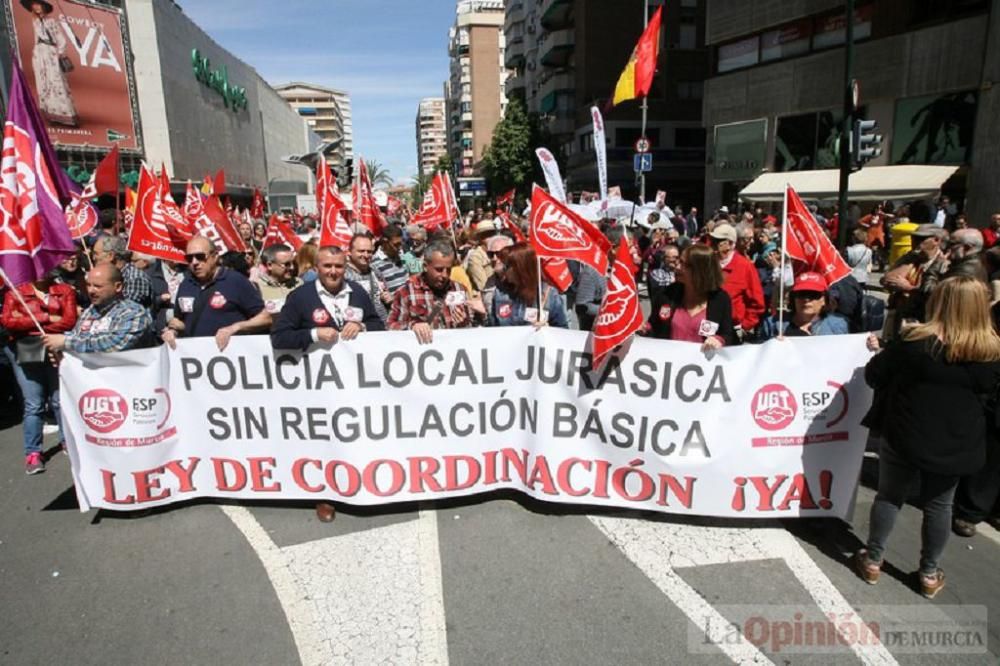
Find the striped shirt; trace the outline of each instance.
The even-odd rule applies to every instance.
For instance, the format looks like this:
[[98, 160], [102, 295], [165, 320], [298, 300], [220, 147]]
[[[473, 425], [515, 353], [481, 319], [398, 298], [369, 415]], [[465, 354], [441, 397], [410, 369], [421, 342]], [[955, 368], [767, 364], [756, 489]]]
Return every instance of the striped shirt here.
[[385, 254], [381, 248], [373, 255], [372, 262], [372, 267], [385, 284], [390, 293], [394, 294], [408, 281], [410, 274], [402, 259], [394, 261]]

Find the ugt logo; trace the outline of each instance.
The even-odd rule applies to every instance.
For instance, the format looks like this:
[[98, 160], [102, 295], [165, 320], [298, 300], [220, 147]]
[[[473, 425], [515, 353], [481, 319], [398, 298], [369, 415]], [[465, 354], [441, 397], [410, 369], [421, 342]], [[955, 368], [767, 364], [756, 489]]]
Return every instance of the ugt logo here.
[[798, 406], [793, 392], [783, 385], [779, 384], [769, 384], [758, 390], [753, 397], [751, 407], [753, 417], [758, 426], [766, 430], [774, 431], [783, 429], [792, 423], [798, 411]]
[[94, 389], [87, 392], [80, 398], [79, 409], [82, 419], [92, 430], [104, 434], [108, 433], [120, 427], [128, 416], [128, 405], [126, 400], [118, 393], [110, 389]]

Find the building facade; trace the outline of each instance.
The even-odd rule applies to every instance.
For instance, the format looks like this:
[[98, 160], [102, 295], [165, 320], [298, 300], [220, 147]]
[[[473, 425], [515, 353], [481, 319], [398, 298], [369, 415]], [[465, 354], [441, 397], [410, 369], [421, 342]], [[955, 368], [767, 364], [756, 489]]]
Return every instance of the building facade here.
[[[883, 140], [883, 154], [868, 164], [875, 166], [915, 164], [955, 165], [961, 168], [942, 188], [954, 200], [964, 200], [970, 223], [983, 227], [991, 213], [1000, 209], [1000, 122], [1000, 93], [994, 83], [1000, 79], [1000, 10], [988, 0], [952, 0], [930, 3], [913, 0], [857, 1], [854, 19], [855, 42], [853, 76], [860, 88], [860, 116], [877, 121]], [[713, 0], [707, 22], [713, 71], [705, 86], [704, 115], [710, 159], [705, 209], [735, 203], [738, 191], [761, 172], [837, 168], [837, 133], [843, 114], [845, 21], [843, 3], [836, 0], [757, 1]]]
[[[538, 113], [551, 137], [549, 148], [564, 161], [563, 174], [570, 190], [597, 190], [597, 175], [590, 108], [595, 105], [603, 109], [645, 26], [644, 0], [622, 0], [612, 3], [581, 0], [507, 0], [505, 12], [507, 95], [523, 99], [529, 112]], [[672, 203], [697, 204], [702, 198], [704, 163], [704, 132], [701, 121], [701, 100], [704, 80], [708, 70], [708, 52], [705, 47], [704, 18], [708, 3], [704, 0], [681, 0], [665, 4], [660, 41], [659, 67], [650, 95], [646, 134], [652, 147], [653, 171], [646, 175], [647, 199], [652, 199], [657, 189], [667, 190]], [[639, 100], [624, 103], [605, 112], [609, 184], [620, 186], [627, 197], [638, 193], [633, 165], [634, 144], [642, 132]], [[659, 0], [647, 0], [650, 17], [663, 3]]]
[[275, 86], [277, 93], [303, 117], [306, 123], [327, 146], [325, 153], [328, 163], [335, 168], [343, 166], [347, 160], [344, 116], [337, 97], [345, 93], [313, 84], [301, 82], [292, 82]]
[[447, 153], [447, 132], [445, 116], [445, 98], [425, 98], [420, 101], [415, 122], [418, 167], [421, 174], [432, 174], [440, 158]]
[[448, 140], [448, 147], [458, 176], [478, 176], [480, 163], [484, 151], [491, 141], [493, 129], [501, 118], [506, 106], [505, 88], [507, 73], [503, 63], [505, 40], [502, 28], [504, 23], [504, 0], [459, 0], [456, 9], [456, 20], [449, 33], [450, 77], [445, 87]]

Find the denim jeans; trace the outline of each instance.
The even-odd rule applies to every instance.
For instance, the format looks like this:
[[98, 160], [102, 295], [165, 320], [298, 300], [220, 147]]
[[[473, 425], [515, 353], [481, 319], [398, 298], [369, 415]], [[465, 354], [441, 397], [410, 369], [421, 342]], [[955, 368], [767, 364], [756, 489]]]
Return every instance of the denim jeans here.
[[867, 547], [869, 559], [874, 562], [881, 562], [887, 541], [899, 512], [907, 498], [909, 488], [917, 477], [920, 481], [920, 498], [923, 509], [921, 543], [920, 573], [931, 574], [937, 572], [939, 560], [945, 548], [951, 531], [952, 506], [959, 476], [936, 474], [919, 469], [884, 444], [880, 453], [878, 490], [870, 514], [869, 537]]
[[48, 363], [31, 363], [22, 365], [15, 363], [14, 368], [15, 377], [23, 395], [24, 409], [23, 427], [25, 455], [42, 451], [42, 444], [44, 420], [47, 405], [51, 407], [60, 429], [60, 440], [63, 439], [61, 424], [59, 400], [59, 384], [58, 369]]

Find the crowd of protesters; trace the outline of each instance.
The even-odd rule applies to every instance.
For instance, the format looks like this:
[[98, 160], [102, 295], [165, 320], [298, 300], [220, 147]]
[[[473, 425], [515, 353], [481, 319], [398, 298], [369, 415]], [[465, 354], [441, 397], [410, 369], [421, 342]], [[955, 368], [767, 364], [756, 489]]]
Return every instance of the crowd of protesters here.
[[[996, 332], [1000, 294], [1000, 213], [982, 230], [971, 228], [961, 215], [950, 216], [944, 199], [931, 220], [911, 230], [911, 249], [890, 265], [886, 251], [891, 226], [907, 219], [908, 210], [880, 204], [858, 219], [844, 254], [852, 273], [830, 286], [823, 276], [781, 260], [780, 220], [758, 208], [732, 215], [725, 206], [703, 223], [696, 208], [678, 215], [662, 204], [644, 216], [595, 221], [613, 248], [626, 241], [650, 303], [644, 336], [699, 344], [706, 351], [780, 337], [817, 336], [873, 331], [867, 343], [875, 354], [865, 374], [876, 395], [866, 423], [883, 438], [878, 491], [872, 510], [869, 541], [854, 559], [858, 573], [869, 583], [877, 582], [888, 537], [912, 481], [919, 477], [924, 511], [923, 545], [919, 578], [922, 593], [932, 598], [945, 583], [939, 563], [950, 530], [971, 537], [980, 521], [995, 521], [1000, 477], [996, 404], [1000, 375], [1000, 339]], [[42, 280], [5, 292], [2, 300], [3, 358], [16, 379], [5, 404], [19, 403], [24, 425], [25, 471], [31, 475], [45, 470], [42, 440], [49, 414], [59, 423], [58, 359], [65, 350], [79, 353], [121, 351], [193, 337], [211, 337], [222, 351], [235, 334], [268, 334], [275, 349], [307, 349], [386, 330], [410, 330], [421, 344], [434, 344], [434, 331], [482, 326], [551, 326], [591, 330], [605, 292], [605, 277], [588, 266], [569, 261], [572, 284], [562, 293], [542, 278], [533, 246], [517, 237], [509, 223], [527, 231], [524, 217], [478, 210], [452, 229], [427, 230], [393, 218], [378, 237], [358, 225], [347, 247], [319, 246], [316, 219], [298, 216], [292, 228], [304, 243], [297, 251], [283, 243], [268, 243], [263, 222], [239, 224], [247, 252], [224, 252], [206, 237], [194, 237], [187, 245], [183, 264], [132, 254], [115, 215], [102, 214], [100, 231]], [[885, 269], [880, 283], [888, 293], [888, 308], [865, 291], [873, 271]], [[823, 229], [835, 239], [839, 221], [812, 211]], [[321, 521], [334, 520], [334, 506], [322, 502], [315, 508]], [[948, 406], [945, 418], [923, 408], [931, 403]]]

